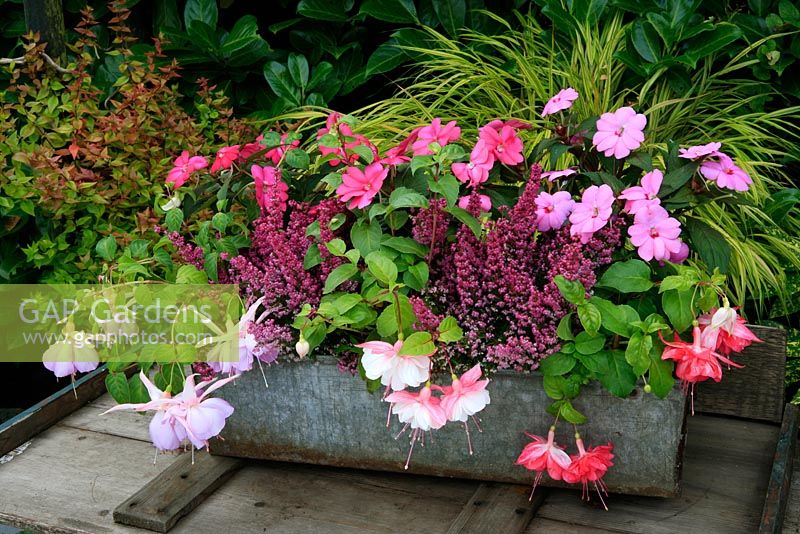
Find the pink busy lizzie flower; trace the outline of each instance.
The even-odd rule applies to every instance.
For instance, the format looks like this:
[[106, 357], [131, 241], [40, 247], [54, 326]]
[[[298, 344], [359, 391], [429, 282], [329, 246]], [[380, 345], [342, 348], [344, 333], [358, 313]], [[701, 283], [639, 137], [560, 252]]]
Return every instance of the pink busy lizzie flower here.
[[641, 186], [632, 186], [622, 191], [619, 198], [627, 200], [623, 209], [634, 216], [641, 208], [654, 204], [660, 204], [660, 200], [657, 195], [663, 180], [663, 172], [657, 169], [654, 169], [643, 176], [641, 182]]
[[524, 158], [522, 154], [523, 144], [516, 134], [516, 130], [510, 126], [504, 125], [499, 131], [491, 127], [486, 126], [479, 129], [479, 139], [484, 141], [486, 149], [490, 150], [495, 159], [507, 165], [516, 165], [522, 162]]
[[702, 344], [725, 355], [729, 355], [733, 352], [739, 352], [743, 350], [754, 342], [762, 342], [746, 325], [745, 319], [738, 315], [735, 308], [725, 306], [698, 317], [698, 322], [702, 328]]
[[241, 147], [238, 157], [238, 161], [241, 163], [245, 163], [255, 154], [261, 151], [266, 149], [261, 143], [264, 137], [262, 133], [262, 135], [257, 136], [254, 142], [248, 143]]
[[431, 143], [436, 142], [442, 147], [459, 139], [461, 132], [460, 128], [456, 125], [456, 121], [451, 121], [442, 127], [440, 118], [435, 118], [430, 125], [420, 128], [417, 134], [417, 138], [412, 145], [413, 153], [415, 156], [422, 155], [430, 155], [434, 153], [428, 148]]
[[571, 464], [563, 474], [563, 480], [571, 484], [581, 483], [583, 488], [582, 498], [589, 500], [588, 485], [591, 481], [595, 488], [605, 509], [608, 510], [601, 494], [607, 494], [607, 490], [602, 478], [613, 464], [612, 460], [615, 456], [612, 454], [613, 444], [601, 445], [585, 450], [582, 438], [576, 432], [576, 443], [579, 453], [571, 456]]
[[575, 100], [579, 97], [578, 91], [570, 87], [560, 91], [545, 104], [541, 117], [545, 117], [554, 113], [570, 108]]
[[210, 172], [215, 173], [221, 170], [230, 168], [234, 162], [239, 158], [240, 146], [238, 145], [229, 146], [223, 147], [217, 151], [215, 159], [211, 167]]
[[275, 202], [282, 211], [285, 211], [288, 199], [288, 185], [282, 181], [280, 169], [274, 167], [253, 165], [250, 169], [254, 179], [256, 194], [256, 199], [259, 205], [263, 209], [270, 209]]
[[718, 161], [710, 160], [704, 161], [700, 167], [700, 172], [706, 179], [716, 182], [718, 187], [738, 191], [747, 191], [752, 181], [748, 174], [734, 163], [732, 159], [726, 154], [720, 152], [716, 154]]
[[175, 188], [179, 188], [190, 178], [192, 173], [208, 166], [208, 162], [205, 157], [197, 156], [190, 156], [188, 151], [184, 150], [178, 158], [174, 162], [174, 168], [169, 171], [166, 183], [172, 183]]
[[495, 119], [486, 124], [486, 126], [494, 129], [499, 132], [503, 127], [507, 126], [518, 130], [521, 129], [531, 129], [533, 124], [517, 119], [511, 119], [507, 121], [503, 121], [499, 119]]
[[558, 179], [564, 177], [576, 174], [578, 172], [574, 169], [567, 169], [563, 170], [553, 171], [541, 172], [541, 178], [546, 178], [548, 181], [553, 182]]
[[611, 216], [613, 203], [615, 199], [612, 189], [608, 185], [604, 184], [600, 186], [593, 185], [585, 190], [580, 203], [575, 204], [569, 219], [572, 224], [570, 228], [570, 236], [580, 236], [582, 243], [586, 243], [596, 231], [604, 227]]
[[394, 166], [410, 162], [411, 157], [404, 155], [404, 152], [400, 146], [398, 146], [390, 149], [385, 153], [383, 158], [379, 159], [378, 162], [384, 165], [392, 165]]
[[342, 177], [343, 181], [336, 191], [340, 201], [345, 202], [350, 201], [348, 205], [349, 209], [363, 208], [369, 205], [377, 193], [379, 192], [388, 173], [388, 168], [384, 168], [380, 163], [374, 163], [367, 166], [363, 171], [356, 167], [348, 167]]
[[681, 249], [681, 242], [678, 237], [681, 231], [679, 221], [669, 216], [666, 210], [658, 205], [652, 205], [645, 209], [640, 209], [635, 216], [633, 225], [628, 228], [628, 234], [640, 257], [647, 262], [653, 259], [661, 261], [669, 260], [672, 254], [678, 254]]
[[699, 159], [709, 156], [716, 156], [722, 145], [720, 142], [712, 142], [707, 144], [694, 146], [687, 149], [679, 149], [679, 157], [692, 160]]
[[593, 137], [592, 142], [599, 152], [603, 152], [606, 157], [613, 156], [617, 159], [625, 158], [634, 150], [639, 147], [644, 140], [643, 132], [647, 121], [643, 114], [637, 114], [632, 107], [622, 107], [612, 113], [603, 113], [595, 126], [597, 130]]
[[477, 364], [459, 378], [453, 373], [451, 386], [434, 386], [445, 394], [441, 399], [441, 404], [449, 421], [459, 422], [463, 423], [467, 437], [468, 449], [470, 456], [473, 452], [467, 419], [471, 416], [477, 425], [475, 414], [483, 410], [490, 402], [490, 395], [486, 389], [489, 379], [480, 380], [481, 376], [480, 364]]
[[264, 157], [271, 160], [274, 165], [278, 165], [286, 152], [290, 149], [298, 147], [300, 144], [300, 139], [295, 139], [289, 143], [287, 142], [289, 134], [285, 133], [281, 135], [280, 141], [280, 145], [272, 148], [265, 152]]
[[430, 379], [430, 356], [434, 353], [419, 356], [399, 355], [403, 342], [399, 339], [394, 345], [380, 341], [369, 341], [355, 346], [363, 350], [362, 362], [367, 378], [373, 380], [380, 379], [382, 384], [390, 387], [393, 391], [398, 391], [408, 387], [416, 387]]
[[678, 252], [670, 252], [670, 257], [669, 255], [668, 261], [672, 263], [679, 264], [683, 263], [688, 257], [690, 253], [690, 249], [686, 243], [680, 240], [680, 246]]
[[397, 415], [400, 422], [405, 424], [398, 437], [410, 426], [412, 430], [409, 453], [404, 467], [408, 469], [415, 442], [424, 438], [424, 432], [440, 428], [446, 424], [447, 418], [445, 411], [442, 407], [439, 398], [432, 396], [431, 386], [425, 386], [417, 393], [406, 391], [396, 391], [388, 395], [384, 400], [392, 404], [391, 411]]
[[536, 206], [537, 222], [537, 229], [544, 232], [553, 229], [558, 229], [564, 224], [571, 212], [575, 204], [570, 194], [565, 191], [559, 191], [551, 195], [546, 192], [540, 192], [534, 201]]
[[456, 178], [460, 181], [474, 187], [487, 181], [495, 160], [492, 152], [483, 140], [479, 140], [471, 152], [469, 163], [453, 163], [451, 169]]
[[516, 465], [523, 465], [526, 469], [537, 472], [533, 485], [532, 496], [545, 471], [554, 480], [562, 480], [565, 472], [569, 467], [571, 462], [570, 458], [563, 448], [554, 443], [555, 427], [551, 425], [547, 440], [539, 436], [526, 433], [533, 441], [526, 445], [516, 461]]
[[64, 339], [49, 346], [44, 353], [42, 359], [44, 366], [58, 378], [69, 376], [73, 377], [79, 372], [88, 372], [97, 368], [99, 364], [99, 355], [91, 341], [91, 336], [83, 331], [68, 330], [64, 332]]
[[334, 154], [339, 157], [329, 160], [330, 166], [336, 166], [342, 163], [354, 164], [360, 157], [358, 153], [352, 151], [353, 148], [363, 145], [368, 147], [372, 153], [373, 157], [368, 163], [376, 162], [379, 158], [377, 148], [367, 138], [362, 135], [354, 134], [350, 125], [345, 122], [340, 122], [342, 115], [336, 112], [330, 114], [326, 120], [326, 126], [320, 129], [317, 133], [317, 140], [321, 139], [324, 135], [330, 133], [337, 134], [344, 139], [344, 146], [329, 147], [320, 145], [319, 150], [323, 156]]
[[[490, 212], [492, 208], [491, 198], [486, 195], [481, 194], [479, 195], [480, 207], [481, 212]], [[458, 202], [458, 206], [463, 209], [467, 209], [469, 205], [470, 199], [470, 195], [460, 197]]]

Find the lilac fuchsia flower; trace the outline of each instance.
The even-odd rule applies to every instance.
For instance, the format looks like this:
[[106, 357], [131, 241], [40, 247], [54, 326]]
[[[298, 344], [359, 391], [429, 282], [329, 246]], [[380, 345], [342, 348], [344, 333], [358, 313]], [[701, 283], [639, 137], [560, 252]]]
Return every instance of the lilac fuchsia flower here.
[[[263, 296], [252, 304], [242, 316], [236, 326], [229, 324], [228, 331], [224, 333], [220, 331], [218, 336], [207, 338], [197, 344], [198, 348], [205, 345], [214, 344], [206, 358], [208, 365], [217, 373], [238, 374], [251, 370], [258, 351], [257, 342], [251, 330], [256, 322], [256, 314], [258, 307], [265, 301]], [[239, 361], [230, 361], [230, 354], [238, 353]]]
[[341, 202], [349, 202], [348, 206], [350, 209], [363, 208], [369, 205], [380, 190], [388, 173], [388, 168], [384, 168], [380, 163], [374, 163], [367, 166], [363, 171], [356, 167], [348, 167], [342, 177], [342, 184], [337, 188], [336, 192]]
[[752, 180], [746, 172], [736, 165], [728, 155], [720, 152], [715, 155], [719, 161], [710, 160], [704, 161], [700, 167], [700, 172], [706, 179], [716, 182], [717, 186], [724, 189], [729, 189], [742, 192], [748, 190]]
[[174, 402], [167, 410], [167, 415], [174, 418], [180, 425], [175, 427], [177, 435], [181, 440], [188, 439], [194, 447], [200, 449], [208, 446], [208, 440], [216, 436], [223, 430], [227, 418], [234, 413], [234, 409], [225, 399], [213, 398], [207, 398], [209, 394], [239, 377], [235, 375], [225, 379], [206, 381], [195, 386], [194, 375], [189, 375], [185, 380], [183, 390], [173, 398]]
[[564, 224], [572, 211], [575, 203], [568, 191], [559, 191], [551, 195], [546, 192], [541, 192], [535, 199], [537, 219], [537, 229], [540, 231], [546, 231], [559, 228]]
[[398, 437], [410, 426], [412, 430], [409, 453], [404, 467], [408, 469], [415, 442], [422, 439], [425, 431], [439, 429], [447, 423], [446, 411], [442, 408], [440, 399], [432, 395], [431, 386], [426, 386], [416, 393], [405, 391], [396, 391], [387, 396], [384, 400], [391, 403], [391, 412], [397, 415], [400, 422], [405, 424]]
[[623, 107], [611, 113], [603, 113], [596, 124], [596, 132], [593, 137], [592, 142], [599, 152], [603, 152], [606, 157], [613, 156], [617, 159], [625, 158], [634, 150], [638, 148], [644, 140], [643, 131], [647, 122], [645, 115], [636, 113], [632, 107]]
[[288, 195], [288, 185], [282, 181], [280, 169], [274, 167], [253, 165], [250, 169], [254, 179], [257, 202], [262, 209], [268, 209], [275, 203], [280, 207], [281, 211], [285, 211], [287, 205]]
[[[486, 195], [480, 194], [479, 199], [480, 210], [483, 212], [490, 212], [492, 208], [492, 203], [490, 198]], [[471, 197], [468, 195], [460, 197], [458, 202], [458, 206], [463, 209], [467, 209], [469, 205]]]
[[553, 182], [558, 179], [576, 174], [578, 172], [574, 169], [567, 169], [563, 170], [558, 170], [543, 172], [541, 174], [541, 178], [546, 178], [548, 181]]
[[416, 387], [429, 380], [431, 363], [430, 357], [433, 353], [426, 355], [416, 356], [400, 355], [403, 343], [400, 339], [392, 345], [381, 341], [369, 341], [355, 346], [363, 350], [362, 362], [367, 378], [374, 380], [380, 379], [382, 384], [389, 387], [395, 391], [403, 390], [407, 387]]
[[572, 213], [569, 217], [571, 223], [570, 232], [571, 236], [579, 236], [582, 243], [588, 242], [592, 235], [605, 226], [612, 214], [612, 206], [615, 199], [612, 189], [608, 185], [604, 184], [600, 186], [593, 185], [585, 190], [580, 203], [575, 204]]
[[233, 145], [220, 148], [217, 152], [215, 159], [211, 167], [210, 172], [215, 173], [221, 170], [230, 168], [235, 161], [239, 158], [240, 146], [238, 145]]
[[456, 121], [449, 121], [446, 125], [442, 126], [440, 118], [435, 118], [430, 125], [420, 128], [417, 134], [417, 138], [412, 145], [413, 154], [416, 156], [421, 155], [429, 155], [433, 154], [429, 147], [430, 143], [437, 143], [442, 147], [459, 139], [461, 134], [460, 128], [456, 125]]
[[188, 151], [184, 150], [179, 157], [175, 159], [173, 169], [169, 171], [166, 183], [172, 183], [175, 188], [179, 188], [186, 183], [194, 172], [208, 166], [208, 162], [205, 157], [197, 156], [190, 156]]
[[648, 261], [655, 259], [660, 261], [669, 260], [672, 254], [676, 254], [681, 250], [680, 231], [680, 222], [670, 216], [665, 209], [657, 205], [652, 205], [647, 208], [639, 210], [634, 219], [634, 223], [628, 230], [628, 234], [631, 238], [632, 244], [637, 247], [637, 252], [643, 260]]
[[524, 158], [522, 154], [523, 144], [521, 140], [517, 137], [516, 130], [510, 126], [504, 125], [499, 131], [489, 126], [485, 126], [479, 130], [479, 139], [484, 141], [487, 150], [490, 150], [495, 159], [506, 165], [516, 165], [522, 162]]
[[547, 102], [544, 107], [541, 116], [545, 117], [554, 113], [568, 109], [572, 106], [573, 102], [579, 97], [578, 91], [570, 87], [560, 91]]
[[681, 158], [694, 160], [703, 158], [709, 156], [716, 156], [721, 148], [722, 144], [718, 142], [713, 142], [703, 145], [692, 146], [687, 149], [679, 149], [679, 157]]
[[73, 377], [80, 372], [90, 372], [98, 367], [100, 358], [97, 351], [90, 341], [90, 336], [82, 331], [67, 330], [64, 334], [64, 339], [49, 346], [44, 353], [42, 359], [44, 366], [58, 378], [69, 376]]
[[624, 189], [618, 198], [627, 200], [623, 209], [634, 216], [641, 209], [653, 204], [661, 205], [658, 195], [663, 179], [663, 174], [658, 168], [643, 175], [641, 182], [641, 186], [635, 186]]

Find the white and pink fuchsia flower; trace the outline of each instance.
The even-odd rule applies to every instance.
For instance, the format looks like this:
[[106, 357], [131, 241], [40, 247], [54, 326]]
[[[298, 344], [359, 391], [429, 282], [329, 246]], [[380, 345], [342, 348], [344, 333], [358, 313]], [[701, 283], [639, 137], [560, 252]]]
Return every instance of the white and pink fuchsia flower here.
[[382, 384], [397, 392], [408, 387], [417, 387], [429, 380], [430, 376], [431, 355], [399, 355], [403, 345], [403, 340], [399, 340], [393, 344], [381, 341], [371, 341], [355, 346], [363, 350], [362, 362], [367, 378], [374, 380], [380, 379]]

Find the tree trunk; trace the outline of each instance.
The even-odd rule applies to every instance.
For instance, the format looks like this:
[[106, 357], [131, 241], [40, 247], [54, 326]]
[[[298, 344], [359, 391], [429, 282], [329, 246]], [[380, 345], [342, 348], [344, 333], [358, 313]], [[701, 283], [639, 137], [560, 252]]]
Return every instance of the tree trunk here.
[[65, 38], [66, 33], [65, 28], [62, 0], [24, 0], [24, 12], [26, 25], [29, 31], [39, 32], [41, 41], [47, 43], [46, 52], [55, 60], [63, 59], [66, 51]]

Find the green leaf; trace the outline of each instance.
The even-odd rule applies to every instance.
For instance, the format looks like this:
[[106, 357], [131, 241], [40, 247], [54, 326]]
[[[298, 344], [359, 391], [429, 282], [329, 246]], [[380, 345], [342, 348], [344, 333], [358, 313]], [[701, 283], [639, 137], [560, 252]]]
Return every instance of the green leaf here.
[[181, 23], [176, 0], [160, 0], [154, 3], [156, 3], [153, 14], [153, 26], [155, 33], [162, 32], [166, 30], [181, 30]]
[[429, 268], [425, 262], [419, 262], [409, 267], [404, 274], [403, 281], [407, 286], [417, 291], [422, 291], [428, 282], [429, 276]]
[[346, 251], [346, 244], [342, 239], [336, 238], [326, 243], [325, 245], [328, 250], [332, 255], [340, 257], [344, 256]]
[[605, 347], [606, 339], [604, 335], [592, 335], [586, 332], [579, 332], [575, 339], [575, 347], [577, 352], [581, 354], [588, 355], [596, 353], [600, 351]]
[[392, 285], [397, 281], [398, 269], [394, 262], [381, 251], [375, 251], [365, 256], [365, 261], [370, 272], [377, 280], [388, 286]]
[[401, 356], [428, 356], [434, 353], [436, 349], [429, 332], [414, 332], [409, 337], [404, 340], [402, 347], [398, 354]]
[[351, 9], [353, 4], [352, 0], [301, 0], [297, 6], [297, 13], [308, 18], [319, 20], [326, 22], [345, 22], [348, 18], [347, 12]]
[[285, 161], [290, 167], [303, 170], [308, 168], [310, 164], [310, 157], [303, 149], [295, 148], [287, 151], [285, 155]]
[[557, 334], [558, 338], [563, 340], [570, 341], [574, 339], [574, 337], [571, 329], [571, 325], [573, 313], [572, 312], [562, 317], [557, 328]]
[[381, 225], [376, 218], [368, 223], [362, 220], [352, 226], [350, 233], [351, 240], [356, 249], [358, 249], [362, 256], [365, 257], [372, 252], [379, 249], [381, 245], [382, 235]]
[[124, 373], [112, 373], [110, 372], [105, 379], [106, 388], [117, 403], [122, 404], [131, 402], [131, 397], [127, 378]]
[[650, 269], [647, 264], [640, 260], [635, 259], [622, 262], [616, 262], [609, 267], [602, 276], [597, 284], [598, 287], [609, 287], [623, 293], [636, 293], [648, 291], [654, 284], [650, 279]]
[[641, 375], [650, 367], [650, 352], [653, 346], [652, 336], [644, 334], [640, 332], [635, 332], [630, 338], [625, 353], [625, 359], [631, 366], [635, 375]]
[[707, 57], [723, 49], [730, 44], [738, 39], [742, 34], [740, 29], [733, 24], [725, 22], [720, 22], [715, 26], [713, 30], [705, 32], [690, 40], [686, 44], [688, 50], [686, 55], [692, 63], [693, 68], [699, 60]]
[[653, 394], [662, 399], [666, 397], [674, 387], [674, 376], [673, 378], [674, 364], [670, 361], [661, 359], [659, 347], [654, 347], [650, 354], [650, 363], [648, 377], [648, 384], [651, 386]]
[[697, 169], [696, 163], [689, 163], [678, 167], [670, 167], [664, 176], [658, 197], [665, 198], [682, 187], [693, 177]]
[[630, 306], [626, 305], [616, 305], [605, 299], [593, 296], [590, 301], [599, 311], [601, 315], [601, 323], [604, 328], [611, 332], [625, 337], [629, 337], [631, 333], [631, 323], [640, 320], [638, 312]]
[[117, 249], [117, 244], [115, 238], [112, 236], [107, 236], [97, 242], [95, 249], [98, 255], [103, 259], [107, 261], [111, 261], [114, 259]]
[[366, 0], [362, 3], [359, 14], [365, 14], [382, 21], [394, 23], [418, 23], [417, 12], [413, 0]]
[[731, 247], [721, 233], [704, 222], [699, 219], [691, 217], [686, 217], [685, 221], [685, 225], [691, 239], [692, 245], [706, 264], [710, 272], [716, 268], [723, 274], [728, 272], [731, 254]]
[[458, 200], [460, 184], [453, 174], [446, 174], [439, 177], [438, 181], [432, 180], [432, 179], [428, 181], [428, 185], [431, 192], [439, 193], [446, 199], [449, 207], [453, 207]]
[[464, 26], [466, 15], [466, 0], [432, 0], [434, 11], [441, 24], [451, 37], [456, 37], [460, 28]]
[[415, 190], [404, 187], [397, 187], [391, 194], [389, 200], [389, 205], [395, 209], [404, 208], [423, 208], [428, 206], [427, 199]]
[[[397, 333], [398, 327], [396, 317], [396, 304], [393, 303], [385, 308], [378, 318], [376, 324], [378, 334], [382, 337], [387, 338]], [[409, 298], [401, 294], [397, 296], [400, 304], [400, 317], [402, 322], [403, 330], [406, 331], [410, 330], [416, 319]]]
[[190, 265], [181, 265], [178, 269], [175, 282], [177, 284], [208, 284], [208, 278], [205, 272], [198, 270], [194, 265]]
[[398, 47], [396, 43], [389, 42], [381, 45], [371, 54], [367, 62], [366, 69], [366, 76], [370, 77], [375, 75], [393, 70], [405, 62], [409, 58], [405, 51]]
[[413, 254], [422, 258], [427, 257], [429, 249], [412, 238], [402, 237], [391, 237], [382, 242], [383, 245], [399, 252], [404, 253]]
[[264, 59], [270, 51], [270, 47], [264, 39], [259, 35], [257, 21], [253, 15], [245, 15], [238, 20], [225, 38], [220, 50], [227, 59], [227, 64], [232, 67], [241, 67], [254, 64]]
[[130, 395], [130, 403], [145, 403], [151, 400], [147, 389], [141, 380], [139, 374], [135, 374], [128, 379], [128, 387]]
[[345, 263], [335, 268], [328, 276], [325, 282], [323, 293], [327, 294], [331, 292], [341, 285], [341, 284], [355, 276], [359, 271], [357, 267], [351, 263]]
[[579, 319], [582, 325], [587, 332], [593, 334], [597, 333], [601, 325], [602, 316], [598, 308], [593, 304], [589, 302], [583, 302], [577, 306], [577, 311]]
[[543, 380], [543, 388], [548, 397], [557, 400], [563, 399], [566, 395], [565, 390], [567, 386], [565, 377], [556, 375], [544, 375]]
[[694, 319], [694, 312], [691, 303], [693, 292], [692, 290], [678, 291], [680, 290], [670, 290], [662, 293], [662, 305], [663, 309], [676, 331], [680, 333], [689, 327]]
[[219, 212], [212, 217], [212, 226], [219, 231], [224, 233], [230, 222], [230, 217], [227, 213]]
[[571, 371], [574, 367], [576, 363], [576, 359], [571, 355], [560, 352], [556, 352], [540, 361], [538, 369], [544, 376], [556, 376], [563, 375]]
[[322, 259], [321, 254], [318, 247], [316, 243], [312, 243], [309, 247], [304, 257], [303, 266], [306, 271], [322, 263]]
[[463, 224], [467, 226], [473, 233], [476, 237], [480, 237], [483, 231], [481, 223], [467, 211], [458, 207], [451, 207], [444, 210], [452, 215]]
[[614, 395], [623, 398], [628, 397], [635, 387], [637, 378], [632, 369], [625, 359], [625, 354], [621, 351], [615, 350], [607, 352], [608, 366], [607, 372], [600, 374], [598, 378], [605, 388]]
[[286, 67], [278, 62], [273, 61], [264, 65], [263, 70], [264, 76], [273, 92], [279, 97], [284, 99], [296, 106], [300, 105], [300, 90], [295, 86], [291, 80]]
[[174, 208], [169, 210], [166, 214], [165, 218], [165, 222], [166, 226], [169, 231], [174, 232], [179, 231], [183, 222], [184, 218], [183, 211], [179, 208]]
[[309, 78], [309, 67], [307, 59], [302, 54], [290, 53], [288, 57], [287, 64], [288, 71], [292, 80], [297, 87], [304, 88], [307, 86]]
[[438, 340], [445, 343], [452, 343], [461, 340], [463, 336], [463, 331], [460, 327], [455, 319], [451, 316], [446, 316], [440, 323], [438, 327]]
[[585, 300], [585, 287], [578, 281], [572, 281], [567, 279], [562, 275], [556, 275], [553, 280], [563, 297], [569, 302], [573, 304], [582, 304]]
[[193, 22], [198, 21], [205, 23], [212, 28], [216, 27], [218, 19], [218, 12], [216, 0], [187, 0], [184, 10], [184, 22], [186, 27], [189, 28]]
[[641, 57], [650, 63], [655, 63], [661, 58], [661, 47], [658, 35], [656, 31], [650, 23], [641, 19], [637, 19], [634, 23], [631, 30], [631, 36], [634, 47]]

